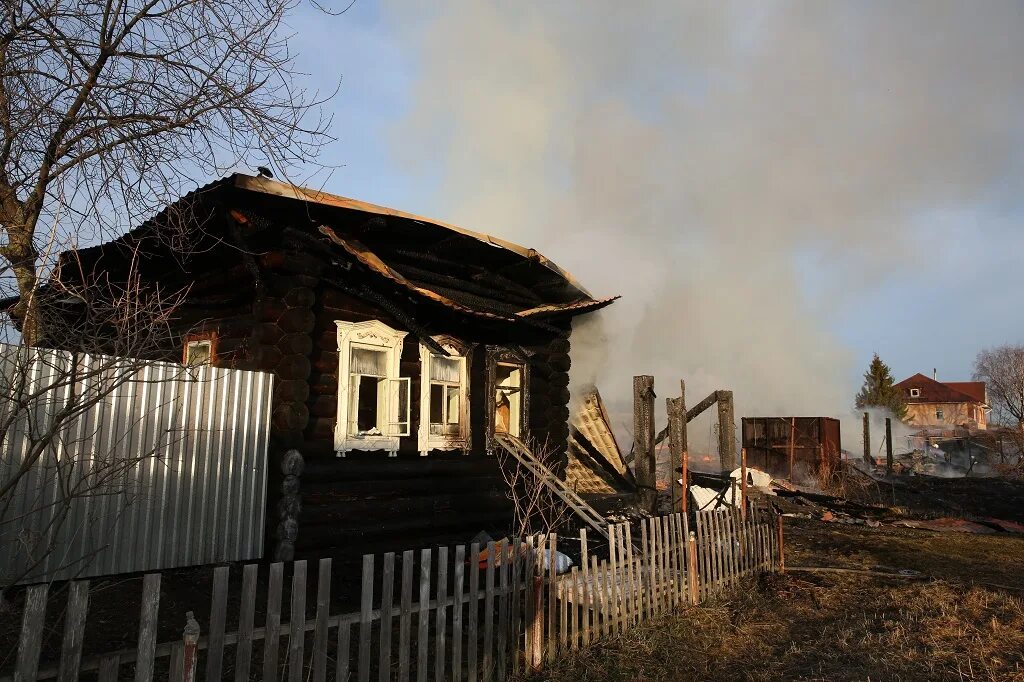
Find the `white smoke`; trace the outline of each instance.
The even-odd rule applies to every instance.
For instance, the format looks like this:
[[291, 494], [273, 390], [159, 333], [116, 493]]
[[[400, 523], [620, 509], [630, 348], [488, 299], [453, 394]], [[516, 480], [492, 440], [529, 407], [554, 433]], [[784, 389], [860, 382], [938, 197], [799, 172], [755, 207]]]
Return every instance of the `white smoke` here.
[[[686, 378], [690, 405], [719, 387], [735, 390], [738, 415], [845, 415], [855, 390], [851, 354], [830, 330], [830, 312], [897, 269], [919, 267], [929, 256], [920, 247], [935, 211], [996, 203], [1005, 178], [1021, 164], [1020, 114], [1024, 100], [1024, 4], [1007, 2], [676, 2], [510, 3], [458, 0], [411, 12], [407, 2], [385, 6], [418, 64], [414, 100], [394, 135], [396, 153], [407, 169], [437, 188], [440, 216], [536, 248], [575, 274], [595, 295], [622, 294], [624, 298], [574, 333], [574, 384], [596, 381], [613, 410], [629, 410], [632, 374], [655, 374], [660, 404]], [[985, 239], [985, 225], [973, 237]]]

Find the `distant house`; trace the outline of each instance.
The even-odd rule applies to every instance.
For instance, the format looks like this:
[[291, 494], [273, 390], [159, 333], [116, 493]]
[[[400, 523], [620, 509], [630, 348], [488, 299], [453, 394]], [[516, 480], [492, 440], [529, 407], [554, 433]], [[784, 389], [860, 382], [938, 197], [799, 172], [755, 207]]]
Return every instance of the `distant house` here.
[[916, 426], [943, 426], [947, 427], [966, 426], [981, 429], [987, 428], [987, 414], [989, 407], [987, 402], [986, 383], [981, 381], [963, 382], [941, 382], [918, 373], [898, 383], [896, 387], [902, 394], [908, 406], [906, 423]]

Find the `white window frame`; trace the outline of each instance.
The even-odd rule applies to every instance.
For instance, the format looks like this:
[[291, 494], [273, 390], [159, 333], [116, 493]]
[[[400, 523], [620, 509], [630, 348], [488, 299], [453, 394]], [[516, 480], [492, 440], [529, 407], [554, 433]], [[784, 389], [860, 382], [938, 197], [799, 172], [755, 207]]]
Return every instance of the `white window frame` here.
[[911, 388], [910, 391], [910, 397], [920, 397], [920, 389], [918, 388]]
[[[400, 366], [403, 344], [407, 332], [398, 331], [377, 320], [355, 323], [336, 320], [339, 362], [337, 418], [334, 439], [334, 450], [340, 457], [353, 450], [372, 451], [386, 451], [391, 456], [397, 456], [401, 437], [410, 435], [410, 379], [400, 376]], [[385, 424], [394, 427], [379, 435], [372, 435], [352, 433], [350, 426], [350, 377], [351, 353], [353, 346], [385, 352], [385, 380], [383, 413], [379, 416]], [[404, 415], [400, 414], [400, 394], [404, 390], [406, 398]]]
[[421, 369], [420, 388], [420, 413], [418, 433], [418, 446], [421, 456], [426, 456], [430, 450], [462, 450], [468, 455], [470, 436], [470, 417], [468, 367], [468, 348], [444, 337], [432, 337], [450, 357], [460, 360], [459, 389], [460, 432], [457, 437], [430, 434], [430, 408], [431, 364], [433, 357], [437, 354], [421, 343], [420, 348]]

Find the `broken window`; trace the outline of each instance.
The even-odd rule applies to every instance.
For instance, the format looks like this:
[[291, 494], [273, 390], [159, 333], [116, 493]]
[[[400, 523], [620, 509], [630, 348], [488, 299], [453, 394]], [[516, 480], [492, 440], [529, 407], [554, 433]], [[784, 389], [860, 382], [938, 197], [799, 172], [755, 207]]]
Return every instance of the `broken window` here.
[[447, 354], [438, 354], [421, 344], [422, 383], [421, 394], [421, 419], [419, 447], [422, 454], [426, 454], [429, 450], [466, 448], [468, 440], [468, 406], [467, 395], [468, 389], [467, 360], [461, 348], [452, 339], [445, 343], [440, 337], [436, 339]]
[[495, 369], [495, 416], [494, 427], [495, 433], [506, 433], [515, 437], [521, 436], [522, 366], [505, 363], [497, 363]]
[[335, 449], [340, 455], [352, 449], [369, 450], [385, 450], [393, 455], [398, 451], [399, 438], [410, 434], [409, 403], [410, 378], [399, 376], [401, 350], [405, 333], [396, 331], [377, 321], [351, 323], [338, 321], [339, 365], [338, 419], [335, 436]]

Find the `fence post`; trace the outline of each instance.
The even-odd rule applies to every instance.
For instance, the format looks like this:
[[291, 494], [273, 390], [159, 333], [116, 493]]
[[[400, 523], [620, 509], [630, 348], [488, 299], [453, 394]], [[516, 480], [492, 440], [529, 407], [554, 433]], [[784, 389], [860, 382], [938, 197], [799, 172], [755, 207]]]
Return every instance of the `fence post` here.
[[784, 548], [783, 516], [777, 513], [776, 518], [778, 554], [778, 571], [781, 575], [785, 573]]
[[183, 631], [183, 663], [182, 667], [183, 673], [183, 682], [195, 682], [196, 678], [196, 671], [198, 655], [198, 642], [200, 634], [200, 627], [198, 623], [195, 619], [192, 611], [186, 612], [186, 625]]

